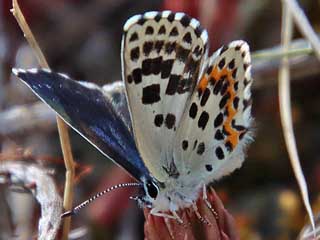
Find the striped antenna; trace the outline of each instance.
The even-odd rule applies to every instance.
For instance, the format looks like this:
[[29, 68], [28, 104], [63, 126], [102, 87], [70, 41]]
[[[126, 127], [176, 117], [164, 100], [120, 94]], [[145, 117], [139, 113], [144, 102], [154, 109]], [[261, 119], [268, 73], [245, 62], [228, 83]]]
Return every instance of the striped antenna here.
[[78, 212], [83, 208], [93, 201], [105, 194], [112, 191], [120, 188], [129, 187], [140, 187], [144, 184], [140, 183], [122, 183], [117, 185], [116, 185], [106, 189], [103, 191], [99, 192], [95, 195], [83, 202], [69, 211], [67, 211], [61, 215], [61, 219], [62, 218], [74, 215]]

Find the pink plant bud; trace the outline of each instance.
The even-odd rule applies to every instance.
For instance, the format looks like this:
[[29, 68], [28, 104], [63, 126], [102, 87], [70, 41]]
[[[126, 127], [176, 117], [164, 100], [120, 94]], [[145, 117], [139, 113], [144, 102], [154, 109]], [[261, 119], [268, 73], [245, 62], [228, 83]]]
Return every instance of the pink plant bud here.
[[197, 205], [200, 215], [207, 220], [209, 224], [200, 221], [196, 215], [192, 207], [178, 211], [178, 215], [184, 220], [182, 224], [177, 221], [177, 220], [154, 216], [150, 214], [150, 209], [145, 208], [144, 212], [146, 220], [144, 228], [145, 236], [145, 240], [163, 240], [167, 239], [184, 240], [202, 239], [207, 240], [236, 240], [240, 238], [233, 218], [224, 207], [221, 201], [213, 189], [209, 189], [207, 193], [209, 202], [216, 213], [209, 209], [200, 194]]

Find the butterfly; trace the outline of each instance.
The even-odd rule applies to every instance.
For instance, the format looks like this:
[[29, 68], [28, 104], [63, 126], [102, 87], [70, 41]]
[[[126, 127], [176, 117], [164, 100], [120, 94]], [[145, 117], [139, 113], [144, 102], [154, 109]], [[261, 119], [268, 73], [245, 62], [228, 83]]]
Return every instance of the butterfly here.
[[183, 208], [194, 206], [198, 197], [208, 184], [230, 173], [242, 165], [246, 147], [252, 139], [250, 129], [252, 124], [251, 109], [251, 61], [248, 43], [242, 40], [234, 41], [222, 47], [208, 58], [208, 33], [197, 20], [183, 13], [167, 11], [159, 12], [153, 11], [131, 17], [124, 25], [123, 32], [121, 57], [122, 65], [122, 81], [100, 87], [92, 83], [72, 80], [67, 75], [44, 69], [13, 69], [13, 73], [19, 77], [39, 98], [47, 104], [69, 125], [102, 153], [131, 174], [137, 181], [143, 192], [137, 199], [145, 206], [151, 208], [150, 214], [180, 220], [177, 211]]

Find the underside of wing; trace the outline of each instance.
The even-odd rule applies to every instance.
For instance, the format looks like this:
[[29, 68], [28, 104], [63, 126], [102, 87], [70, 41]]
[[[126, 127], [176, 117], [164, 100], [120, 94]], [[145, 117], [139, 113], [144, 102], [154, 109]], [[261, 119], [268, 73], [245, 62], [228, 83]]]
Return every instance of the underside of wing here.
[[125, 88], [123, 81], [118, 81], [113, 83], [107, 84], [102, 87], [102, 90], [104, 94], [109, 100], [113, 107], [113, 109], [116, 109], [116, 112], [123, 122], [127, 127], [133, 136], [132, 130], [132, 126], [130, 116], [130, 114], [126, 97]]
[[240, 167], [244, 158], [244, 150], [246, 143], [250, 140], [251, 112], [251, 64], [249, 48], [246, 42], [242, 41], [234, 41], [218, 50], [207, 62], [205, 71], [194, 92], [179, 127], [175, 145], [176, 150], [175, 157], [180, 164], [176, 167], [182, 171], [184, 176], [190, 174], [190, 178], [199, 178], [199, 172], [204, 182], [208, 182], [217, 179], [231, 172], [235, 169]]
[[[28, 70], [18, 69], [13, 69], [13, 73], [19, 77], [39, 98], [47, 104], [69, 125], [85, 138], [101, 152], [129, 172], [134, 177], [139, 180], [148, 173], [140, 157], [136, 147], [132, 133], [130, 131], [130, 121], [125, 119], [128, 114], [128, 109], [124, 109], [121, 98], [124, 99], [123, 87], [118, 84], [111, 85], [103, 89], [92, 83], [74, 81], [64, 74], [55, 73], [45, 69], [32, 69]], [[119, 108], [120, 115], [117, 113], [116, 105], [123, 106]]]
[[183, 13], [173, 13], [169, 11], [162, 12], [148, 12], [143, 15], [137, 15], [129, 19], [124, 26], [124, 35], [122, 43], [122, 61], [123, 73], [132, 120], [133, 129], [138, 148], [143, 160], [154, 177], [161, 181], [168, 177], [172, 156], [174, 137], [184, 110], [199, 77], [207, 51], [207, 32], [200, 26], [199, 22]]

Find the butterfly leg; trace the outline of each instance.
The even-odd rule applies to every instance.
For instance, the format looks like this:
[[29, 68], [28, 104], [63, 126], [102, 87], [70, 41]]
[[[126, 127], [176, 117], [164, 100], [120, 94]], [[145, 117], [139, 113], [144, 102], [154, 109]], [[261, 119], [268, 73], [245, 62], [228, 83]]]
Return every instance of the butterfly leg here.
[[212, 225], [211, 224], [208, 220], [201, 216], [201, 215], [196, 204], [196, 203], [195, 201], [192, 205], [192, 207], [198, 219], [203, 223], [208, 225]]
[[181, 224], [183, 224], [184, 223], [182, 219], [177, 213], [176, 211], [171, 211], [172, 215], [170, 214], [163, 213], [159, 212], [156, 212], [152, 210], [151, 211], [150, 213], [153, 215], [166, 218], [173, 219], [177, 221]]
[[130, 196], [129, 199], [136, 201], [137, 201], [139, 206], [146, 206], [148, 208], [152, 208], [152, 205], [147, 203], [144, 202], [146, 201], [144, 201], [142, 196]]
[[206, 186], [207, 185], [203, 184], [203, 199], [207, 206], [213, 214], [217, 220], [218, 218], [218, 214], [212, 206], [210, 202], [208, 201], [207, 192]]
[[172, 211], [172, 214], [175, 218], [180, 224], [183, 224], [183, 222], [182, 218], [178, 215], [176, 211]]
[[177, 219], [175, 215], [173, 214], [171, 215], [166, 213], [162, 213], [160, 212], [154, 211], [154, 207], [153, 209], [151, 209], [150, 213], [155, 216], [160, 217], [168, 218], [173, 219]]

